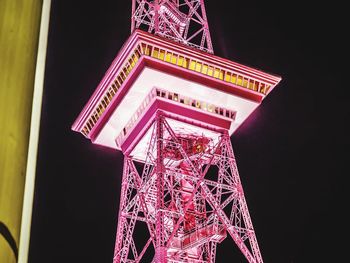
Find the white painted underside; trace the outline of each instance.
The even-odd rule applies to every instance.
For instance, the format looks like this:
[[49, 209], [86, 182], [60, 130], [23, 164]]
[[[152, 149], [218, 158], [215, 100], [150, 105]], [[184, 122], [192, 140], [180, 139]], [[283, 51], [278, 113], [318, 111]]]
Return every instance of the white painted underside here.
[[183, 79], [179, 77], [146, 67], [145, 67], [138, 77], [129, 91], [120, 104], [116, 109], [93, 143], [117, 149], [115, 141], [116, 138], [136, 111], [145, 98], [149, 93], [153, 87], [157, 87], [166, 90], [180, 94], [212, 104], [236, 111], [237, 112], [236, 119], [232, 124], [229, 132], [230, 136], [254, 110], [259, 104], [257, 103], [237, 96], [213, 89], [207, 86]]

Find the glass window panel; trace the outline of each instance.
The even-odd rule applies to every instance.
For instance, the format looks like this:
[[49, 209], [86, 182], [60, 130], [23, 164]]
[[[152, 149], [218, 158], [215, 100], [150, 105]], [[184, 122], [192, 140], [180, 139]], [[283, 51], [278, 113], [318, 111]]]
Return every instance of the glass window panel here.
[[225, 81], [230, 82], [231, 78], [231, 74], [228, 72], [226, 72], [225, 75]]
[[256, 82], [255, 80], [253, 88], [256, 92], [258, 90], [259, 82]]
[[243, 86], [242, 85], [243, 81], [243, 77], [242, 76], [238, 76], [237, 81], [237, 85]]
[[249, 80], [249, 87], [248, 85], [249, 89], [252, 89], [253, 91], [254, 87], [254, 81], [253, 80]]
[[196, 62], [192, 60], [190, 63], [189, 68], [190, 70], [194, 70], [195, 68]]
[[184, 59], [182, 56], [179, 56], [177, 61], [177, 65], [182, 66]]
[[164, 50], [160, 50], [159, 53], [159, 59], [164, 60], [165, 52]]
[[196, 64], [195, 71], [200, 72], [201, 72], [201, 69], [202, 63], [198, 62]]
[[207, 75], [212, 76], [213, 76], [213, 72], [214, 72], [212, 67], [208, 66], [208, 70]]
[[244, 78], [243, 81], [243, 86], [246, 87], [248, 86], [248, 79]]
[[177, 55], [175, 54], [173, 54], [171, 58], [171, 62], [172, 64], [176, 64], [177, 59]]
[[188, 58], [184, 58], [184, 60], [182, 66], [182, 67], [187, 68], [188, 67], [189, 59]]
[[265, 93], [265, 84], [261, 83], [260, 84], [260, 92]]
[[219, 79], [223, 80], [223, 76], [224, 76], [223, 70], [220, 70], [219, 77]]
[[171, 53], [167, 52], [166, 55], [165, 61], [167, 62], [171, 62]]
[[203, 64], [202, 67], [202, 72], [203, 74], [207, 74], [208, 66], [209, 65]]
[[219, 69], [215, 69], [214, 73], [214, 77], [217, 78], [219, 78], [219, 73], [220, 73]]
[[152, 53], [152, 57], [157, 58], [158, 58], [159, 50], [158, 48], [154, 48]]
[[232, 74], [231, 79], [231, 83], [237, 84], [236, 83], [237, 79], [237, 75], [236, 74]]

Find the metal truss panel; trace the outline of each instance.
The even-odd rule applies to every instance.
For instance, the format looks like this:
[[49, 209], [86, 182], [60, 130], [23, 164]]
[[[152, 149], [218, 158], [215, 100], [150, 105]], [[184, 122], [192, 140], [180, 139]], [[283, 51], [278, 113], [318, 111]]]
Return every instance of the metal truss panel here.
[[[173, 129], [171, 119], [165, 118], [163, 112], [159, 111], [151, 126], [146, 158], [142, 164], [129, 155], [125, 155], [121, 197], [115, 250], [114, 263], [125, 262], [178, 262], [215, 262], [216, 246], [229, 235], [248, 261], [252, 263], [259, 263], [263, 262], [247, 206], [228, 132], [223, 132], [214, 138], [204, 135]], [[148, 231], [148, 236], [143, 244], [137, 243], [135, 228], [138, 224], [142, 224]]]
[[152, 1], [148, 0], [132, 0], [132, 14], [131, 29], [132, 33], [135, 29], [139, 28], [149, 32], [187, 45], [209, 53], [213, 53], [213, 49], [203, 0], [156, 0]]

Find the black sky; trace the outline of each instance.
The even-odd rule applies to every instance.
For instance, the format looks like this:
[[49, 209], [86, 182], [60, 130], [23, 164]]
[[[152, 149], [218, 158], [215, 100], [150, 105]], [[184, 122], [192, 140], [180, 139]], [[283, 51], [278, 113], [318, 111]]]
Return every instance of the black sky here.
[[[206, 0], [206, 7], [215, 54], [220, 56], [282, 76], [283, 80], [233, 136], [232, 140], [248, 204], [264, 260], [269, 263], [338, 262], [345, 261], [347, 220], [344, 215], [348, 209], [346, 189], [349, 144], [347, 127], [349, 120], [349, 112], [347, 92], [349, 85], [344, 79], [345, 44], [343, 40], [346, 36], [344, 9], [335, 2], [327, 3], [305, 1], [220, 1]], [[69, 130], [71, 125], [96, 87], [120, 48], [129, 35], [131, 1], [85, 1], [81, 0], [67, 1], [53, 0], [51, 14], [38, 160], [29, 263], [46, 262], [112, 262], [120, 189], [122, 162], [122, 153], [94, 145], [80, 135]], [[238, 252], [232, 240], [228, 238], [218, 247], [217, 262], [245, 262]]]

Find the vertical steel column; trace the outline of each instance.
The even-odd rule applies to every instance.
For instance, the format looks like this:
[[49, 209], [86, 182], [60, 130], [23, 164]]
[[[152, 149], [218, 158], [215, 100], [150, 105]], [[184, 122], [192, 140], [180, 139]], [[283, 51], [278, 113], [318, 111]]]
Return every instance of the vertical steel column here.
[[166, 262], [166, 254], [164, 224], [164, 171], [163, 148], [163, 117], [159, 111], [156, 118], [156, 128], [157, 146], [156, 169], [157, 178], [156, 179], [157, 194], [156, 209], [156, 238], [155, 259], [155, 263], [161, 263]]

